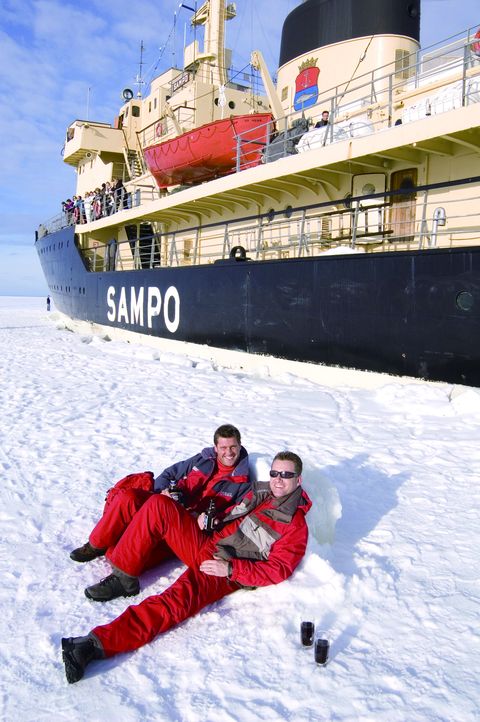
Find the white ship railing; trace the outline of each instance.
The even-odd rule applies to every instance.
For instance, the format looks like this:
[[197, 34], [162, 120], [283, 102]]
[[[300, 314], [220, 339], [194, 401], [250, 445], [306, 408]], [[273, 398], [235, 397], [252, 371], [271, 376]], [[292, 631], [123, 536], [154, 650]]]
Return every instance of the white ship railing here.
[[[298, 152], [302, 153], [341, 141], [370, 134], [454, 109], [480, 102], [480, 58], [471, 50], [476, 28], [471, 28], [466, 32], [449, 38], [445, 44], [437, 45], [402, 58], [401, 63], [392, 63], [357, 78], [347, 91], [337, 87], [323, 93], [317, 104], [302, 113], [297, 111], [276, 120], [276, 127], [263, 150], [263, 162], [271, 162]], [[237, 172], [249, 166], [249, 157], [241, 149], [249, 142], [240, 135], [235, 148]], [[313, 128], [324, 110], [329, 110], [329, 125], [318, 129]]]
[[[235, 170], [239, 172], [258, 163], [259, 149], [263, 162], [271, 162], [292, 154], [308, 152], [329, 144], [389, 129], [398, 124], [408, 123], [464, 106], [480, 102], [480, 59], [471, 50], [476, 28], [471, 28], [466, 32], [448, 39], [446, 44], [431, 47], [402, 59], [401, 68], [391, 64], [358, 78], [347, 93], [334, 88], [324, 94], [317, 104], [308, 109], [309, 117], [303, 117], [298, 112], [277, 120], [275, 129], [270, 122], [265, 127], [266, 142], [252, 143], [251, 130], [246, 136], [238, 135], [231, 157], [236, 159]], [[129, 184], [127, 208], [140, 206], [158, 196], [158, 189]], [[39, 227], [38, 232], [40, 236], [74, 223], [74, 217], [64, 212], [53, 217]], [[104, 199], [102, 207], [102, 217], [126, 208], [123, 202], [110, 204]], [[330, 122], [325, 128], [312, 129], [324, 109], [330, 109]], [[85, 211], [79, 210], [79, 224], [87, 220]], [[183, 112], [191, 115], [192, 109], [184, 107]], [[261, 128], [257, 128], [256, 133], [261, 136]]]
[[[187, 132], [196, 128], [196, 110], [194, 106], [183, 105], [172, 109], [173, 120], [170, 115], [165, 115], [142, 128], [137, 134], [140, 147], [145, 148], [172, 139], [177, 136], [175, 125], [179, 126]], [[232, 69], [230, 78], [225, 87], [243, 91], [246, 96], [258, 97], [266, 95], [261, 78], [258, 72], [250, 64], [248, 73], [244, 69]], [[225, 111], [225, 117], [229, 117], [229, 111], [228, 106]], [[210, 89], [207, 95], [211, 95]]]
[[[316, 105], [303, 112], [297, 111], [266, 125], [263, 134], [260, 126], [255, 130], [256, 137], [266, 137], [267, 141], [252, 142], [252, 130], [238, 136], [231, 156], [235, 158], [235, 171], [239, 172], [261, 162], [271, 162], [298, 152], [304, 152], [348, 139], [370, 134], [457, 108], [480, 102], [480, 58], [472, 50], [476, 26], [443, 42], [406, 56], [357, 78], [345, 90], [343, 86], [334, 87], [322, 93]], [[141, 148], [169, 139], [174, 131], [171, 119], [167, 116], [145, 128], [138, 135]], [[180, 126], [193, 129], [195, 114], [194, 107], [183, 106], [174, 110], [175, 119]], [[313, 129], [323, 110], [329, 110], [329, 125], [320, 129]]]
[[121, 211], [137, 207], [158, 198], [158, 190], [149, 185], [137, 184], [129, 184], [128, 188], [122, 188], [114, 192], [108, 192], [94, 199], [88, 204], [84, 198], [71, 208], [64, 208], [62, 212], [57, 214], [40, 225], [38, 231], [40, 237], [47, 234], [52, 233], [71, 225], [81, 225], [111, 216]]
[[[266, 125], [263, 135], [267, 140], [252, 143], [252, 130], [238, 136], [231, 156], [235, 158], [235, 171], [239, 172], [261, 162], [271, 162], [298, 152], [304, 152], [351, 138], [359, 137], [450, 110], [480, 101], [480, 59], [472, 50], [476, 26], [426, 49], [413, 53], [355, 79], [346, 90], [340, 85], [322, 93], [317, 103], [303, 112], [297, 111]], [[140, 147], [148, 147], [172, 137], [172, 120], [167, 116], [161, 120], [153, 123], [138, 133]], [[195, 111], [194, 107], [179, 107], [174, 112], [177, 122], [183, 127], [193, 129]], [[330, 122], [326, 128], [313, 129], [323, 110], [329, 110]], [[262, 137], [261, 125], [255, 132], [257, 137]]]
[[298, 208], [293, 207], [255, 217], [238, 218], [229, 222], [193, 227], [173, 232], [153, 233], [147, 237], [139, 237], [118, 243], [114, 241], [81, 250], [89, 270], [99, 272], [204, 265], [226, 260], [237, 253], [255, 261], [302, 258], [326, 254], [382, 252], [460, 247], [478, 245], [480, 237], [480, 214], [476, 190], [480, 176], [469, 180], [361, 196]]

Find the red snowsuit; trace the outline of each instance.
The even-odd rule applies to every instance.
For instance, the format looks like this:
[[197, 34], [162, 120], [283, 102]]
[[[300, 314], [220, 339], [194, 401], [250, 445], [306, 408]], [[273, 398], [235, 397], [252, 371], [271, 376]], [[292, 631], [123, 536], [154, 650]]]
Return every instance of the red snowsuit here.
[[[200, 530], [196, 521], [179, 505], [168, 497], [155, 494], [141, 509], [110, 556], [112, 563], [124, 572], [135, 577], [143, 567], [141, 558], [161, 540], [189, 567], [174, 583], [161, 594], [149, 597], [138, 605], [130, 606], [120, 616], [109, 623], [92, 630], [107, 657], [122, 652], [131, 651], [151, 641], [156, 636], [197, 613], [205, 606], [214, 602], [244, 586], [253, 587], [279, 583], [289, 577], [304, 556], [308, 535], [305, 515], [312, 503], [301, 487], [289, 496], [277, 500], [270, 494], [268, 484], [259, 483], [232, 512], [226, 515], [224, 527], [210, 537]], [[200, 563], [215, 556], [219, 558], [229, 559], [233, 568], [229, 577], [209, 575], [199, 570]], [[256, 541], [251, 542], [252, 530]]]
[[[207, 448], [198, 454], [184, 461], [179, 462], [164, 470], [160, 476], [154, 479], [152, 472], [132, 474], [122, 479], [108, 492], [102, 517], [91, 532], [89, 539], [91, 545], [99, 549], [107, 549], [108, 557], [143, 504], [158, 492], [167, 487], [170, 480], [176, 480], [186, 499], [186, 505], [190, 512], [200, 513], [206, 509], [210, 498], [215, 497], [217, 510], [222, 511], [240, 501], [250, 487], [248, 463], [248, 454], [242, 446], [239, 459], [233, 471], [218, 478], [214, 484], [210, 484], [216, 468], [216, 455], [213, 448]], [[170, 556], [172, 552], [160, 542], [156, 547], [152, 547], [143, 559], [142, 570], [151, 568]]]

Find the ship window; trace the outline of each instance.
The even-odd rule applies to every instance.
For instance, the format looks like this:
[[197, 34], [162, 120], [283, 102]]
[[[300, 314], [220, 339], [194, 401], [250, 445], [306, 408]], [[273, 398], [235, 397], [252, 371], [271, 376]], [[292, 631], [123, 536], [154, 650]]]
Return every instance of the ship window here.
[[273, 208], [271, 208], [266, 215], [267, 222], [270, 223], [274, 220], [275, 214], [275, 212]]
[[286, 86], [282, 89], [281, 96], [281, 100], [282, 102], [287, 100], [288, 96], [288, 86]]
[[157, 98], [154, 98], [154, 109], [158, 108], [157, 107]]
[[290, 218], [292, 216], [293, 210], [292, 206], [290, 205], [288, 205], [285, 209], [284, 214], [286, 218]]
[[219, 103], [219, 101], [218, 97], [214, 99], [214, 103], [217, 107]]
[[230, 109], [234, 109], [235, 107], [235, 102], [233, 101], [229, 101], [228, 105]]
[[140, 107], [135, 105], [133, 105], [132, 108], [132, 116], [135, 117], [140, 117]]
[[471, 293], [466, 291], [461, 291], [463, 292], [458, 293], [456, 299], [456, 306], [461, 310], [466, 312], [471, 311], [474, 305], [474, 298]]
[[410, 55], [408, 51], [401, 49], [397, 49], [395, 52], [395, 77], [403, 79], [408, 79], [414, 72], [414, 66], [410, 67]]
[[392, 174], [391, 179], [391, 190], [412, 191], [411, 193], [407, 192], [395, 194], [391, 196], [391, 203], [400, 203], [408, 201], [413, 201], [416, 197], [415, 190], [417, 178], [416, 173], [416, 169], [411, 169], [413, 170], [399, 171]]
[[332, 219], [327, 217], [322, 217], [321, 222], [321, 239], [332, 239]]
[[151, 100], [149, 103], [148, 112], [150, 113], [152, 109]]

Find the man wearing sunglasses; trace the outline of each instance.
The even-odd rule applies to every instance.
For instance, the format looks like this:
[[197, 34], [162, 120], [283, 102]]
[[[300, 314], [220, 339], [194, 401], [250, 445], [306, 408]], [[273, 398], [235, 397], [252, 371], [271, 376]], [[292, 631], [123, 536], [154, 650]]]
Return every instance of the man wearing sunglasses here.
[[302, 461], [298, 455], [287, 450], [276, 455], [271, 466], [269, 482], [256, 482], [240, 503], [218, 520], [212, 535], [203, 532], [203, 514], [195, 521], [182, 507], [164, 495], [154, 496], [163, 513], [155, 513], [151, 503], [143, 505], [118, 543], [110, 560], [121, 585], [125, 579], [136, 579], [142, 568], [142, 559], [149, 551], [153, 537], [156, 543], [166, 543], [177, 557], [188, 567], [174, 583], [161, 594], [148, 597], [139, 604], [128, 608], [110, 623], [94, 628], [86, 637], [62, 638], [63, 657], [68, 682], [73, 683], [82, 679], [86, 667], [91, 661], [134, 650], [151, 641], [158, 635], [198, 613], [202, 608], [240, 589], [277, 584], [291, 576], [305, 554], [308, 532], [305, 516], [311, 506], [311, 501], [301, 486]]

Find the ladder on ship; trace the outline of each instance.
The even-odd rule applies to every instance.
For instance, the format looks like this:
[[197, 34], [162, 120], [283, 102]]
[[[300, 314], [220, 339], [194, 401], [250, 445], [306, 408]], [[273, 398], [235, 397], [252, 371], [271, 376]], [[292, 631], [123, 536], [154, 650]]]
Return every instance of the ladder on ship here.
[[136, 151], [132, 149], [124, 148], [123, 152], [127, 174], [130, 180], [134, 180], [133, 179], [143, 175], [146, 171], [143, 160], [142, 156]]

